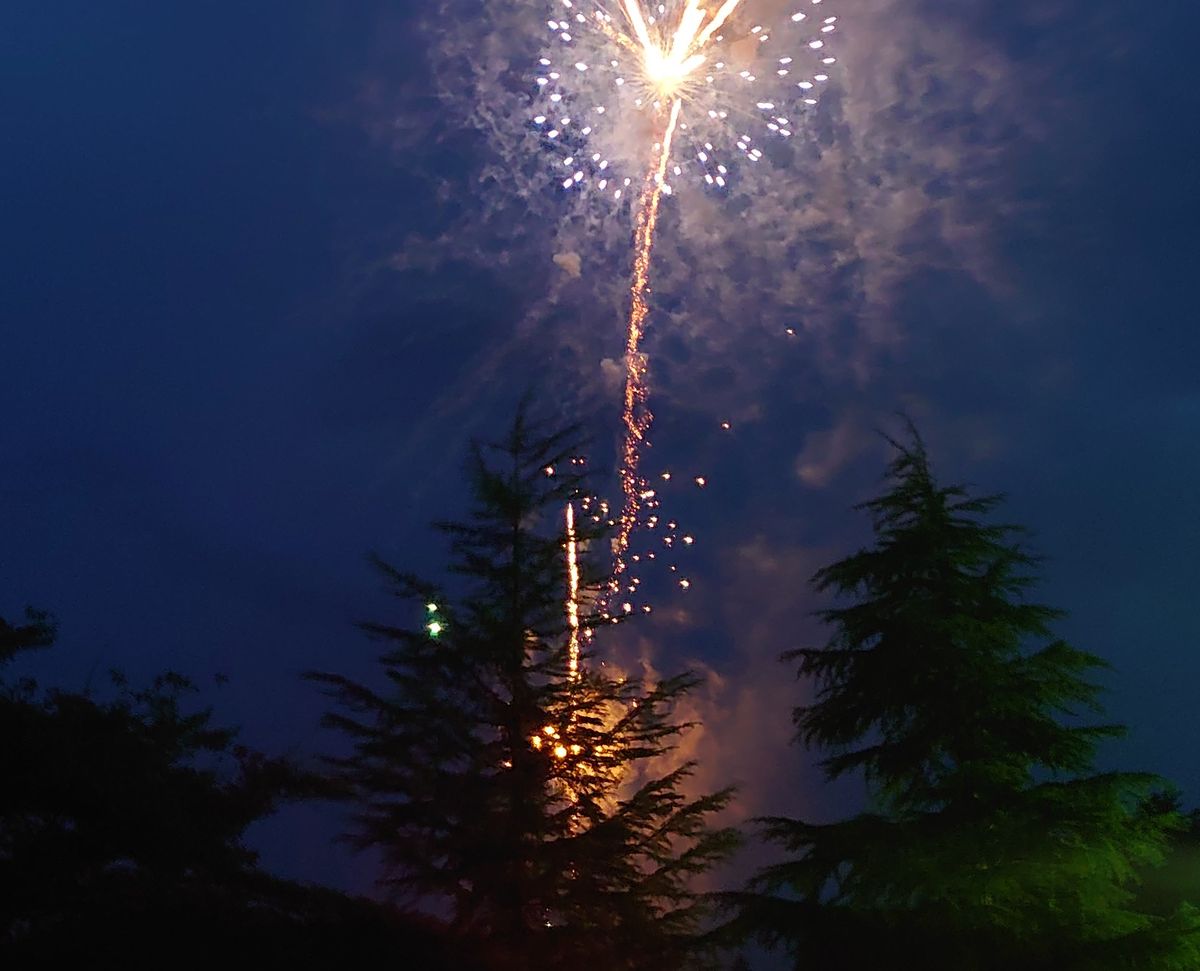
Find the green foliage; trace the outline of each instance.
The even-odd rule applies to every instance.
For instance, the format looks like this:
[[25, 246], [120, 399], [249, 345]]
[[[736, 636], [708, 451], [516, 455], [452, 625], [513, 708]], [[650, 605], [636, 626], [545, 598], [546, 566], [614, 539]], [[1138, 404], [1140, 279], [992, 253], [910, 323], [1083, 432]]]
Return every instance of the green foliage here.
[[[658, 774], [646, 767], [667, 754], [686, 727], [671, 717], [678, 700], [697, 683], [688, 673], [651, 684], [610, 674], [585, 656], [580, 677], [571, 679], [565, 626], [564, 505], [583, 496], [575, 428], [545, 432], [522, 409], [502, 442], [473, 448], [468, 467], [474, 502], [466, 520], [437, 524], [450, 541], [453, 592], [376, 560], [376, 565], [417, 623], [362, 625], [388, 646], [380, 659], [387, 682], [378, 689], [333, 673], [311, 674], [337, 702], [325, 721], [353, 741], [352, 754], [330, 760], [334, 782], [357, 807], [356, 843], [383, 850], [387, 884], [401, 900], [444, 899], [461, 931], [483, 938], [518, 967], [558, 967], [586, 958], [602, 968], [678, 967], [688, 952], [706, 909], [689, 884], [732, 850], [736, 834], [708, 823], [732, 798], [729, 790], [695, 797], [684, 795], [691, 764]], [[587, 570], [588, 556], [581, 556], [588, 602], [606, 580]], [[581, 547], [600, 544], [603, 536], [582, 516]], [[434, 604], [441, 628], [431, 637], [427, 604]], [[595, 628], [601, 621], [584, 610], [583, 627]]]
[[1166, 861], [1161, 867], [1145, 868], [1140, 874], [1141, 884], [1137, 889], [1137, 909], [1164, 917], [1174, 913], [1183, 902], [1200, 908], [1200, 808], [1185, 814], [1182, 809], [1181, 793], [1176, 787], [1169, 785], [1154, 792], [1141, 806], [1141, 813], [1173, 821], [1166, 853]]
[[1061, 612], [1024, 599], [1035, 560], [1016, 544], [1019, 528], [980, 521], [999, 504], [1000, 496], [970, 497], [961, 486], [937, 487], [920, 440], [902, 448], [888, 471], [895, 487], [859, 507], [871, 514], [877, 543], [816, 573], [814, 587], [855, 602], [820, 612], [834, 632], [825, 648], [791, 651], [785, 658], [799, 660], [799, 674], [817, 682], [817, 702], [795, 709], [794, 720], [803, 743], [836, 750], [823, 763], [831, 778], [860, 768], [895, 810], [990, 801], [994, 795], [1028, 784], [1036, 768], [1075, 773], [1089, 766], [1097, 740], [1121, 733], [1115, 726], [1063, 726], [1058, 716], [1097, 710], [1097, 688], [1080, 677], [1103, 663], [1057, 639], [1030, 653], [1027, 645], [1049, 637], [1049, 625]]
[[815, 699], [792, 713], [799, 741], [830, 751], [822, 763], [828, 778], [861, 771], [868, 783], [876, 811], [824, 826], [780, 818], [762, 820], [765, 836], [792, 855], [761, 872], [748, 893], [731, 897], [739, 912], [734, 927], [790, 949], [798, 958], [846, 968], [1180, 968], [1200, 966], [1200, 924], [1187, 908], [1163, 917], [1135, 907], [1132, 887], [1142, 869], [1158, 864], [1178, 814], [1144, 807], [1155, 777], [1136, 773], [1092, 774], [1096, 744], [1121, 733], [1119, 726], [1081, 723], [1082, 716], [1099, 714], [1098, 687], [1087, 679], [1103, 662], [1053, 637], [1050, 626], [1061, 612], [1027, 600], [1036, 560], [1020, 547], [1018, 527], [987, 522], [1001, 498], [971, 496], [962, 486], [940, 487], [933, 478], [923, 444], [913, 429], [910, 445], [897, 444], [886, 492], [859, 507], [872, 515], [875, 544], [817, 572], [814, 586], [837, 597], [837, 605], [820, 613], [833, 632], [826, 647], [785, 654], [815, 686]]

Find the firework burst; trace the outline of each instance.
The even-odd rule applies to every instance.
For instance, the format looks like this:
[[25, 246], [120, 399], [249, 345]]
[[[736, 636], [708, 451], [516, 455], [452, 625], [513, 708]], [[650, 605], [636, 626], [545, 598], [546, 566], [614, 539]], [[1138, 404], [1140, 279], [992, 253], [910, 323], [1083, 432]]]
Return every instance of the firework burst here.
[[618, 0], [612, 9], [594, 0], [557, 0], [545, 24], [553, 39], [538, 61], [533, 123], [551, 145], [565, 188], [592, 186], [618, 199], [639, 193], [650, 143], [661, 141], [665, 118], [677, 102], [681, 105], [675, 139], [676, 152], [663, 172], [662, 192], [669, 195], [677, 183], [691, 178], [717, 189], [725, 187], [737, 165], [761, 162], [767, 141], [792, 137], [800, 112], [814, 104], [836, 58], [829, 48], [838, 17], [826, 14], [822, 0], [807, 0], [775, 29], [746, 19], [753, 0], [727, 0], [712, 13], [694, 0], [680, 0], [643, 6], [636, 0]]
[[[837, 16], [823, 16], [822, 0], [808, 0], [808, 11], [796, 10], [786, 21], [805, 56], [773, 50], [772, 31], [762, 24], [743, 22], [745, 0], [726, 0], [715, 10], [704, 9], [698, 0], [675, 0], [644, 6], [641, 0], [617, 0], [616, 15], [598, 0], [559, 0], [546, 24], [558, 43], [539, 58], [537, 110], [531, 119], [553, 146], [565, 190], [592, 184], [618, 201], [627, 193], [637, 193], [630, 306], [626, 339], [620, 480], [624, 502], [615, 526], [613, 581], [599, 608], [606, 614], [618, 593], [637, 593], [638, 578], [626, 579], [630, 536], [639, 523], [644, 502], [655, 498], [641, 471], [642, 451], [653, 416], [648, 406], [647, 367], [641, 347], [649, 313], [650, 267], [661, 201], [676, 181], [693, 174], [706, 185], [723, 190], [735, 164], [756, 164], [765, 157], [758, 140], [792, 137], [796, 110], [816, 104], [815, 94], [835, 60], [826, 41], [837, 28]], [[572, 626], [572, 658], [578, 657], [578, 633]]]

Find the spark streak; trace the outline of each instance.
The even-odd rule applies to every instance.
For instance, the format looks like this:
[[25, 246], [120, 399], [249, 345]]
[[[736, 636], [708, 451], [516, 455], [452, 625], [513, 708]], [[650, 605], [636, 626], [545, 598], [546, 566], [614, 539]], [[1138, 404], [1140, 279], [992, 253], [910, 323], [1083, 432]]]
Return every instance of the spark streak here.
[[648, 311], [649, 271], [658, 215], [672, 143], [682, 105], [681, 99], [674, 99], [659, 147], [659, 155], [645, 181], [637, 213], [633, 280], [631, 288], [631, 303], [625, 351], [626, 375], [622, 421], [625, 433], [620, 478], [623, 494], [623, 506], [614, 545], [614, 574], [610, 593], [615, 592], [627, 567], [625, 556], [631, 532], [637, 524], [645, 482], [640, 472], [641, 449], [653, 417], [647, 405], [646, 363], [640, 347]]
[[568, 592], [566, 606], [569, 630], [568, 655], [569, 674], [572, 681], [579, 677], [579, 646], [580, 628], [578, 611], [579, 573], [577, 555], [577, 543], [574, 519], [574, 507], [572, 502], [567, 502], [565, 515], [567, 544]]

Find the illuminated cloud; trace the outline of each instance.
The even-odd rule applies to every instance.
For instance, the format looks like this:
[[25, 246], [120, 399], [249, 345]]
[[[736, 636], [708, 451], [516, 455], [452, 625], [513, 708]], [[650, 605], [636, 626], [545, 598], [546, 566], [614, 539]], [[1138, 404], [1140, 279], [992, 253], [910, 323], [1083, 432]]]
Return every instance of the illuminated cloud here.
[[833, 427], [806, 433], [803, 447], [796, 460], [796, 474], [804, 484], [812, 488], [825, 488], [849, 464], [869, 450], [882, 452], [884, 441], [859, 411], [849, 409], [837, 417]]
[[578, 252], [570, 252], [556, 253], [553, 258], [554, 263], [558, 266], [570, 277], [574, 279], [579, 279], [581, 275], [581, 269], [582, 261]]
[[[840, 56], [826, 93], [788, 141], [756, 167], [742, 166], [721, 194], [683, 183], [664, 205], [652, 272], [652, 311], [647, 343], [651, 397], [661, 425], [651, 436], [656, 447], [671, 447], [659, 431], [681, 413], [733, 421], [740, 432], [782, 421], [770, 447], [782, 452], [780, 476], [739, 509], [741, 540], [723, 560], [735, 572], [721, 588], [743, 607], [718, 622], [744, 667], [704, 696], [706, 730], [695, 743], [704, 753], [705, 774], [718, 782], [739, 774], [749, 738], [761, 730], [764, 761], [787, 758], [786, 713], [797, 690], [773, 659], [802, 633], [793, 622], [815, 563], [792, 538], [775, 550], [765, 541], [772, 519], [799, 515], [776, 483], [784, 482], [808, 496], [829, 491], [848, 467], [884, 451], [875, 430], [896, 406], [908, 407], [909, 377], [901, 366], [925, 324], [906, 302], [928, 290], [927, 280], [951, 280], [984, 303], [1011, 302], [1015, 289], [996, 250], [995, 225], [1028, 205], [1014, 186], [1013, 167], [1023, 146], [1036, 143], [1051, 126], [1034, 95], [1044, 79], [1029, 74], [950, 5], [912, 0], [825, 0], [842, 25]], [[626, 201], [581, 189], [566, 190], [531, 116], [533, 69], [546, 28], [539, 4], [469, 6], [445, 0], [429, 12], [425, 30], [437, 64], [436, 89], [400, 92], [392, 106], [397, 123], [382, 117], [376, 131], [399, 159], [418, 155], [430, 194], [455, 215], [401, 242], [393, 266], [406, 274], [435, 276], [448, 261], [510, 284], [520, 306], [506, 331], [491, 332], [431, 407], [438, 419], [484, 413], [480, 402], [509, 381], [515, 366], [534, 367], [564, 394], [564, 412], [607, 415], [616, 434], [633, 229]], [[774, 782], [750, 779], [745, 804], [757, 809], [771, 802]], [[938, 419], [915, 413], [934, 440], [940, 426], [968, 428], [969, 418]], [[986, 424], [975, 422], [970, 440], [1000, 445]], [[413, 105], [427, 106], [422, 125], [412, 122]], [[762, 19], [789, 13], [772, 3]], [[465, 131], [471, 135], [469, 155], [459, 155]], [[440, 154], [458, 164], [436, 166]]]
[[[803, 355], [804, 381], [815, 397], [831, 387], [862, 389], [875, 384], [902, 353], [911, 335], [896, 307], [910, 281], [925, 270], [959, 274], [1001, 299], [1011, 288], [994, 254], [995, 218], [1020, 206], [1009, 183], [1014, 144], [1039, 137], [1046, 124], [1028, 105], [1026, 79], [1003, 52], [978, 37], [963, 18], [934, 16], [915, 0], [826, 0], [822, 9], [839, 16], [839, 53], [825, 96], [760, 166], [742, 165], [721, 194], [683, 183], [664, 207], [654, 258], [651, 324], [647, 340], [652, 401], [660, 415], [666, 407], [734, 413], [754, 401]], [[405, 98], [431, 106], [426, 125], [376, 126], [398, 156], [418, 151], [425, 160], [453, 150], [466, 129], [483, 136], [468, 171], [446, 170], [435, 179], [435, 195], [448, 200], [470, 198], [459, 219], [406, 243], [395, 265], [432, 273], [449, 259], [524, 282], [520, 320], [509, 334], [479, 351], [469, 373], [445, 389], [445, 407], [462, 408], [525, 347], [555, 360], [563, 385], [589, 413], [618, 410], [604, 361], [614, 361], [623, 341], [632, 229], [629, 209], [598, 192], [564, 190], [532, 117], [534, 68], [546, 31], [538, 4], [461, 8], [455, 0], [444, 0], [424, 25], [437, 62], [436, 91], [398, 93], [395, 118], [413, 112]], [[721, 367], [736, 394], [700, 394], [696, 376]], [[787, 6], [756, 5], [763, 22], [791, 13]], [[682, 353], [687, 366], [670, 366]]]

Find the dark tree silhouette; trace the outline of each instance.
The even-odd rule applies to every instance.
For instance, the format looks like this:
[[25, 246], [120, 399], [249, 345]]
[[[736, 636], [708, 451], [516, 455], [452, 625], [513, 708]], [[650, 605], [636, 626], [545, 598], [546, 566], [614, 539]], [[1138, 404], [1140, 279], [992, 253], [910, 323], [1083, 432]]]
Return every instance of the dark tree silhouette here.
[[52, 646], [55, 636], [55, 626], [48, 613], [31, 608], [25, 608], [25, 623], [17, 626], [10, 625], [4, 618], [0, 618], [0, 665], [4, 664], [16, 656], [19, 651]]
[[[146, 690], [132, 690], [115, 674], [112, 699], [40, 688], [29, 678], [10, 684], [0, 676], [0, 967], [144, 967], [234, 959], [296, 969], [376, 965], [402, 952], [430, 969], [479, 967], [446, 947], [445, 935], [432, 923], [417, 923], [369, 901], [274, 878], [260, 870], [244, 838], [248, 825], [269, 815], [282, 799], [305, 795], [311, 784], [291, 765], [236, 744], [233, 731], [215, 726], [207, 709], [189, 710], [186, 701], [194, 689], [185, 678], [167, 673]], [[0, 620], [0, 667], [20, 650], [51, 646], [55, 630], [47, 615], [28, 611], [26, 624], [14, 627]]]
[[[690, 673], [648, 684], [637, 678], [612, 676], [585, 656], [579, 677], [570, 677], [565, 602], [563, 507], [584, 495], [576, 428], [546, 432], [523, 407], [501, 443], [472, 447], [468, 468], [474, 503], [465, 521], [438, 524], [451, 543], [454, 591], [375, 561], [407, 613], [408, 623], [363, 625], [385, 643], [383, 684], [375, 688], [332, 673], [312, 674], [338, 703], [326, 722], [350, 737], [353, 753], [331, 761], [335, 781], [358, 808], [355, 841], [384, 851], [387, 884], [398, 897], [416, 905], [441, 899], [460, 931], [487, 941], [493, 953], [516, 968], [563, 967], [584, 960], [605, 969], [698, 966], [691, 946], [707, 908], [690, 881], [732, 851], [736, 834], [708, 822], [732, 798], [729, 790], [698, 796], [684, 795], [690, 763], [659, 770], [676, 737], [687, 728], [671, 712], [697, 681]], [[604, 579], [588, 570], [583, 550], [584, 588], [594, 595]], [[587, 517], [581, 545], [597, 545], [601, 533]], [[594, 628], [599, 620], [584, 609], [583, 628]]]
[[934, 480], [923, 443], [911, 427], [911, 442], [895, 445], [886, 492], [860, 507], [872, 516], [875, 544], [817, 572], [815, 589], [836, 595], [838, 605], [819, 614], [833, 630], [826, 646], [785, 654], [815, 686], [815, 700], [793, 711], [798, 741], [830, 751], [822, 764], [829, 779], [861, 771], [873, 797], [872, 811], [824, 826], [783, 818], [762, 820], [766, 836], [793, 856], [762, 871], [748, 893], [737, 897], [737, 929], [790, 949], [798, 967], [972, 969], [1194, 968], [1200, 966], [1196, 914], [1188, 908], [1161, 917], [1137, 908], [1131, 891], [1138, 868], [1157, 864], [1178, 814], [1143, 801], [1160, 779], [1141, 773], [1094, 773], [1095, 745], [1122, 733], [1118, 726], [1090, 724], [1080, 717], [1101, 712], [1089, 673], [1104, 666], [1100, 659], [1053, 637], [1050, 627], [1061, 612], [1027, 599], [1036, 561], [1019, 546], [1020, 529], [987, 521], [1001, 497], [972, 497], [963, 486], [942, 487]]

